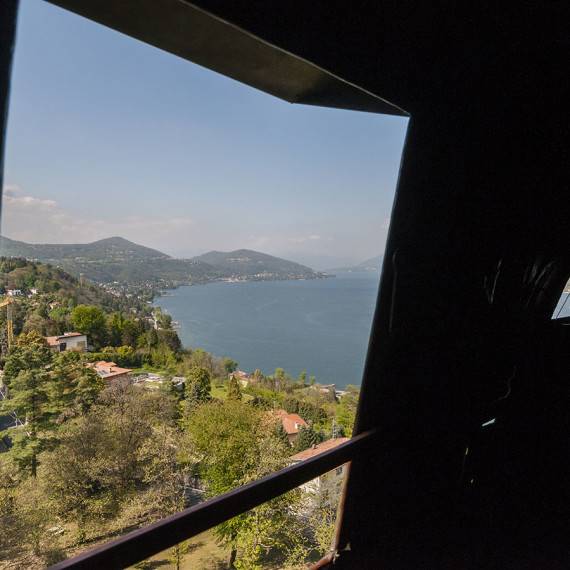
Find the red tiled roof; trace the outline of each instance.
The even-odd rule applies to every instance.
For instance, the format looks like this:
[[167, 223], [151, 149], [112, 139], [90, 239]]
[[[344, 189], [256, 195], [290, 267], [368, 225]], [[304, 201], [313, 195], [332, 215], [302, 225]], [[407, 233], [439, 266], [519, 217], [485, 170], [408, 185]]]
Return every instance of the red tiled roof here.
[[49, 346], [55, 347], [59, 346], [59, 340], [72, 337], [83, 336], [82, 333], [74, 332], [70, 332], [63, 335], [52, 336], [46, 337], [47, 343], [48, 341]]
[[299, 415], [295, 414], [289, 414], [282, 417], [283, 426], [287, 434], [297, 434], [301, 426], [308, 427], [308, 425], [306, 421], [302, 419]]
[[293, 461], [300, 461], [305, 460], [320, 454], [324, 452], [334, 448], [351, 439], [347, 437], [342, 437], [344, 438], [339, 438], [327, 440], [310, 448], [296, 454], [289, 458]]
[[132, 372], [132, 369], [128, 369], [119, 367], [113, 362], [99, 361], [95, 363], [86, 363], [86, 366], [92, 367], [101, 377], [107, 380], [119, 376], [129, 374]]
[[46, 341], [47, 341], [49, 346], [52, 347], [59, 347], [58, 336], [49, 336], [51, 337], [46, 337]]
[[307, 422], [301, 418], [298, 414], [288, 414], [283, 408], [278, 410], [271, 410], [271, 413], [276, 415], [280, 417], [282, 421], [283, 426], [285, 430], [288, 435], [293, 435], [298, 433], [301, 426], [308, 427]]

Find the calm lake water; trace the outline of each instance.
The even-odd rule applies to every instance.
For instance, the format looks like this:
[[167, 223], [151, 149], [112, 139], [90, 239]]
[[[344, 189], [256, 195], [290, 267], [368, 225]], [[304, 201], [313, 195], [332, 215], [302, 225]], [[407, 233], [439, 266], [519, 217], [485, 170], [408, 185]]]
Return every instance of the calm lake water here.
[[379, 281], [379, 273], [339, 273], [336, 278], [298, 281], [218, 283], [180, 288], [170, 292], [172, 296], [158, 297], [154, 303], [170, 314], [182, 327], [178, 332], [185, 347], [203, 349], [221, 357], [228, 356], [239, 363], [239, 368], [251, 374], [257, 367], [265, 375], [273, 374], [278, 366], [296, 378], [304, 370], [322, 384], [335, 383], [338, 389], [350, 384], [360, 385], [361, 381]]

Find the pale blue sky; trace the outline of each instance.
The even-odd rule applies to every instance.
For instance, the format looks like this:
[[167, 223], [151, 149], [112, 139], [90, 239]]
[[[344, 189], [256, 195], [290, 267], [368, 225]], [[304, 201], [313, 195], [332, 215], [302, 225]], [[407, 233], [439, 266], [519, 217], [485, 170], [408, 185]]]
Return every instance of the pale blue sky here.
[[8, 127], [2, 233], [10, 238], [39, 243], [87, 242], [116, 234], [173, 255], [188, 256], [214, 249], [227, 251], [245, 247], [322, 266], [348, 256], [357, 262], [380, 253], [384, 248], [407, 119], [289, 104], [38, 0], [21, 0]]

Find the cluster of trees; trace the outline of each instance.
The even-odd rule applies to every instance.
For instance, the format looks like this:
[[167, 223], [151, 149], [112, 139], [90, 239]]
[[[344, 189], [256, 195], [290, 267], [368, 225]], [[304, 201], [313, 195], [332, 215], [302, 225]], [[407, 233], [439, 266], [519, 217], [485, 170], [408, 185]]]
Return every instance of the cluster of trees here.
[[[43, 567], [67, 556], [66, 550], [145, 522], [161, 518], [184, 507], [181, 491], [187, 468], [178, 466], [175, 405], [166, 393], [138, 388], [129, 381], [117, 381], [109, 386], [80, 361], [77, 353], [69, 352], [58, 355], [38, 342], [15, 348], [7, 359], [4, 380], [11, 397], [0, 402], [0, 414], [15, 413], [26, 425], [3, 433], [12, 443], [10, 452], [0, 455], [0, 530], [3, 557], [24, 567]], [[61, 528], [66, 533], [58, 536]]]
[[[80, 352], [57, 353], [49, 349], [40, 334], [33, 332], [21, 335], [6, 360], [3, 379], [11, 397], [0, 402], [0, 415], [15, 412], [25, 426], [2, 433], [11, 439], [11, 451], [0, 455], [0, 532], [3, 558], [27, 567], [41, 567], [66, 557], [70, 552], [179, 511], [187, 505], [186, 490], [191, 480], [194, 486], [201, 481], [210, 498], [286, 466], [292, 449], [276, 430], [276, 422], [266, 410], [243, 397], [238, 381], [229, 381], [225, 400], [211, 398], [213, 375], [208, 367], [194, 364], [188, 369], [185, 392], [177, 397], [167, 384], [157, 390], [147, 390], [125, 379], [107, 385], [85, 363]], [[303, 494], [299, 490], [267, 503], [214, 529], [216, 537], [229, 551], [230, 568], [258, 569], [269, 553], [279, 552], [284, 565], [295, 566], [327, 551], [333, 526], [329, 510], [315, 511], [311, 525], [297, 514], [303, 509]], [[184, 556], [185, 548], [182, 544], [170, 553], [179, 562]], [[203, 365], [209, 362], [199, 353]]]
[[[202, 485], [211, 497], [286, 466], [291, 455], [327, 438], [351, 433], [359, 390], [351, 386], [338, 402], [333, 389], [326, 390], [303, 372], [296, 380], [279, 368], [267, 378], [257, 370], [246, 389], [231, 374], [239, 365], [230, 358], [220, 359], [200, 349], [184, 349], [171, 324], [171, 317], [131, 298], [113, 296], [92, 285], [82, 284], [62, 271], [23, 260], [0, 259], [5, 287], [38, 290], [39, 294], [14, 300], [13, 309], [17, 343], [2, 354], [4, 392], [10, 397], [0, 402], [0, 416], [15, 413], [24, 426], [0, 434], [11, 449], [0, 457], [0, 559], [15, 561], [22, 567], [43, 567], [102, 540], [161, 518], [186, 507], [188, 484]], [[291, 567], [328, 551], [336, 512], [330, 499], [322, 500], [311, 512], [311, 524], [297, 515], [304, 510], [302, 493], [297, 490], [221, 525], [215, 532], [220, 542], [228, 548], [231, 567], [254, 569], [277, 552]], [[157, 390], [147, 390], [129, 381], [104, 382], [86, 363], [99, 360], [112, 360], [119, 366], [161, 371], [167, 379]], [[86, 334], [96, 352], [84, 353], [69, 351], [59, 354], [48, 348], [44, 337], [72, 330]], [[310, 425], [300, 433], [293, 450], [281, 425], [268, 411], [276, 406], [303, 417]], [[173, 375], [186, 377], [184, 391], [177, 391], [169, 380]], [[179, 563], [186, 548], [181, 544], [170, 553]], [[0, 311], [0, 330], [4, 327], [5, 311]]]
[[[27, 333], [34, 330], [45, 336], [56, 336], [72, 330], [79, 324], [84, 325], [84, 330], [93, 337], [90, 341], [98, 347], [103, 347], [109, 344], [119, 346], [116, 335], [110, 330], [108, 321], [113, 313], [121, 313], [125, 320], [139, 320], [143, 322], [151, 316], [152, 308], [141, 299], [131, 295], [113, 295], [90, 283], [84, 283], [60, 269], [23, 259], [0, 257], [0, 295], [11, 289], [21, 289], [22, 296], [14, 298], [12, 304], [13, 331], [16, 336], [22, 332]], [[0, 337], [6, 333], [6, 310], [0, 310]], [[0, 338], [3, 356], [7, 350], [6, 343]], [[83, 307], [83, 313], [93, 313], [80, 315], [79, 307]]]
[[333, 436], [338, 437], [348, 436], [352, 434], [359, 394], [359, 388], [352, 385], [347, 385], [342, 396], [338, 399], [333, 387], [323, 388], [312, 376], [307, 383], [305, 371], [296, 380], [286, 373], [281, 368], [277, 368], [274, 376], [263, 376], [259, 369], [252, 373], [249, 385], [244, 392], [253, 396], [256, 404], [266, 409], [277, 408], [285, 409], [289, 413], [296, 413], [310, 425], [309, 434], [303, 434], [303, 441], [310, 436], [311, 445]]

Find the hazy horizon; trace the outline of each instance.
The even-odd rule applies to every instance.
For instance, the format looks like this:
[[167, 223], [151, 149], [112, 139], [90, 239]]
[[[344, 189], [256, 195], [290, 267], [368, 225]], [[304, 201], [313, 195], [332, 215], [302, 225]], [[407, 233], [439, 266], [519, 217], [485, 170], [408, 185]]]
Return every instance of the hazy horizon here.
[[408, 119], [289, 104], [38, 0], [21, 1], [13, 72], [5, 162], [5, 180], [1, 231], [4, 236], [29, 243], [87, 243], [115, 235], [177, 257], [191, 257], [213, 250], [251, 249], [302, 263], [318, 269], [355, 264], [383, 253]]

